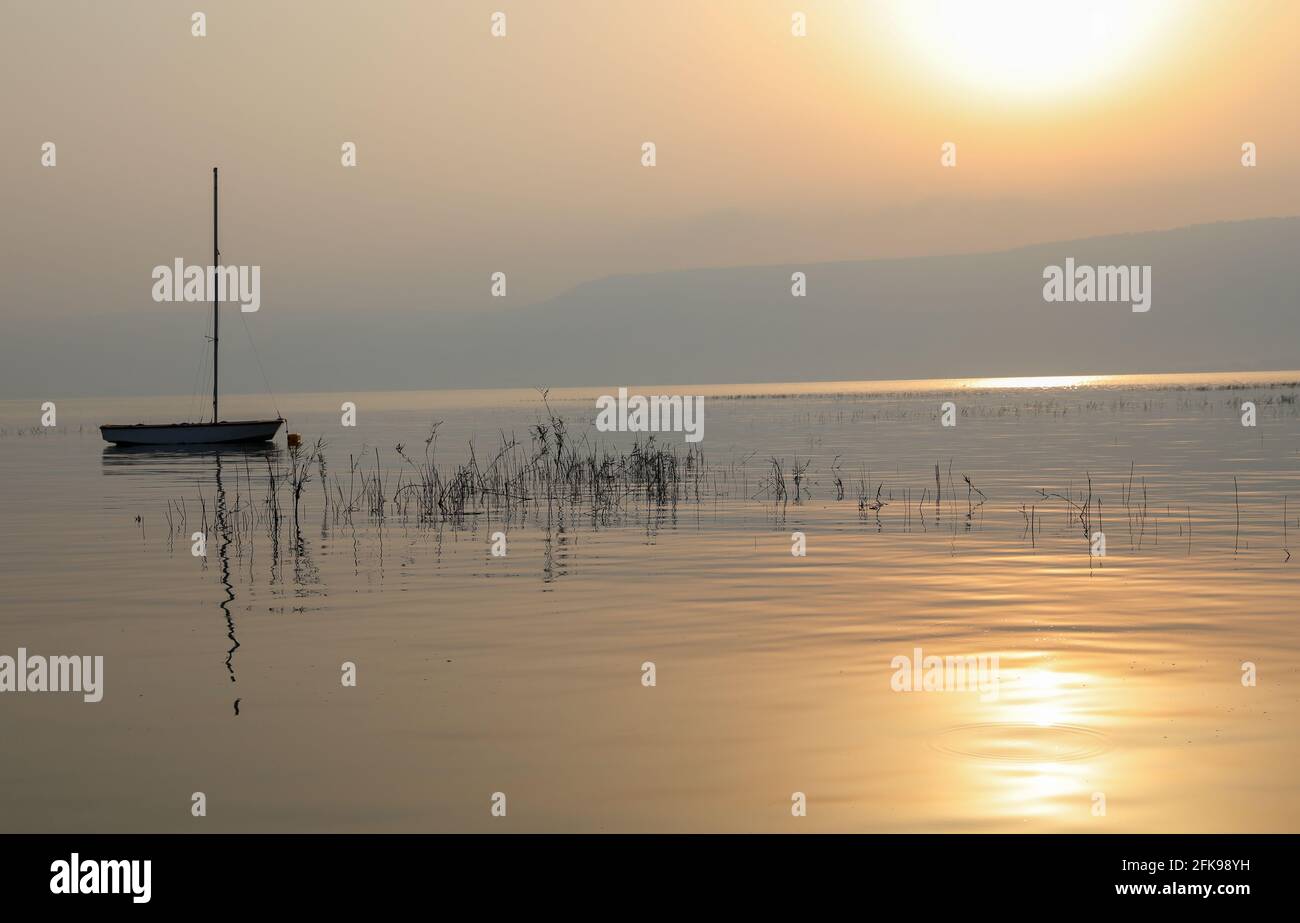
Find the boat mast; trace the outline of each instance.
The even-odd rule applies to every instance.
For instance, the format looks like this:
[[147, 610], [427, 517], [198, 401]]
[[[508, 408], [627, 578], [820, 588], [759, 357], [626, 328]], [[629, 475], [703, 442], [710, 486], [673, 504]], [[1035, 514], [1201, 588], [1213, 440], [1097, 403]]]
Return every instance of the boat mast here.
[[[217, 313], [217, 287], [214, 283], [212, 287], [212, 422], [217, 423], [217, 341], [221, 328], [221, 315]], [[216, 283], [217, 268], [220, 264], [221, 252], [217, 248], [217, 167], [212, 167], [212, 272], [209, 277]]]

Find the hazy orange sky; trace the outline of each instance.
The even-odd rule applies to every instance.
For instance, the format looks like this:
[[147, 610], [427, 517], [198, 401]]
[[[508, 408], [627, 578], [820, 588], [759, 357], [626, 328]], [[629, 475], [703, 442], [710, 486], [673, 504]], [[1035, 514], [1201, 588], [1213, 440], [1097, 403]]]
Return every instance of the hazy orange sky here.
[[[223, 169], [223, 249], [228, 261], [263, 265], [263, 304], [278, 311], [361, 309], [379, 303], [397, 310], [489, 309], [488, 275], [508, 271], [512, 304], [546, 298], [582, 281], [624, 272], [995, 249], [1024, 243], [1211, 221], [1300, 213], [1300, 136], [1294, 96], [1300, 81], [1300, 2], [1255, 0], [1112, 4], [1119, 16], [1076, 26], [1014, 12], [1000, 25], [997, 3], [985, 4], [980, 30], [943, 16], [944, 4], [790, 0], [487, 2], [7, 2], [0, 6], [2, 237], [0, 297], [7, 317], [162, 310], [149, 300], [149, 269], [179, 256], [198, 261], [210, 254], [210, 167]], [[1009, 71], [1002, 40], [1028, 59], [1024, 76]], [[1043, 60], [1083, 69], [1071, 81], [1041, 70]], [[489, 17], [498, 8], [508, 13], [506, 38], [489, 35]], [[190, 14], [197, 6], [207, 14], [207, 37], [190, 36]], [[1258, 144], [1259, 167], [1239, 166], [1242, 141]], [[958, 143], [957, 168], [938, 165], [944, 141]], [[357, 168], [340, 166], [340, 144], [358, 144]], [[658, 144], [658, 166], [640, 166], [641, 142]], [[57, 142], [57, 168], [39, 165], [44, 141]], [[807, 13], [807, 38], [790, 35], [793, 10]]]

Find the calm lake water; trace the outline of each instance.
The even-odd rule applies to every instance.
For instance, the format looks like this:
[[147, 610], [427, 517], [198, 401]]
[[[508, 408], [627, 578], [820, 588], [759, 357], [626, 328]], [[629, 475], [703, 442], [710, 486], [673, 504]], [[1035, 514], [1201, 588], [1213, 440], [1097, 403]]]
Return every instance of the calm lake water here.
[[[0, 402], [0, 653], [103, 655], [104, 699], [92, 705], [73, 694], [0, 693], [0, 831], [1084, 831], [1295, 831], [1300, 829], [1300, 448], [1299, 371], [1272, 374], [1076, 380], [714, 386], [684, 390], [705, 395], [704, 465], [672, 503], [629, 493], [595, 515], [584, 498], [539, 496], [508, 518], [500, 506], [430, 521], [388, 504], [382, 517], [325, 498], [379, 472], [388, 496], [417, 475], [394, 448], [422, 462], [430, 423], [438, 420], [437, 466], [489, 461], [511, 435], [526, 452], [547, 412], [537, 392], [418, 392], [280, 396], [279, 408], [308, 444], [323, 436], [329, 483], [313, 465], [295, 523], [288, 485], [280, 485], [280, 528], [268, 526], [268, 471], [289, 467], [284, 450], [166, 453], [113, 450], [99, 439], [98, 423], [181, 420], [203, 405], [182, 399], [58, 400], [58, 428], [39, 431], [39, 401]], [[895, 657], [998, 657], [995, 697], [976, 690], [895, 691]], [[634, 436], [594, 432], [596, 388], [549, 393], [570, 442], [630, 449]], [[227, 398], [223, 417], [272, 416], [268, 398]], [[191, 555], [191, 532], [206, 530], [207, 558]], [[341, 402], [356, 402], [356, 428], [340, 426]], [[507, 817], [490, 816], [492, 793], [506, 793]], [[191, 816], [191, 793], [206, 793], [207, 817]], [[941, 426], [940, 403], [956, 403], [956, 426]], [[1242, 426], [1242, 402], [1256, 403], [1258, 426]], [[490, 554], [495, 531], [507, 533], [507, 555]], [[794, 792], [806, 795], [807, 817], [791, 816]], [[342, 663], [356, 664], [356, 687], [341, 684]], [[791, 555], [794, 531], [806, 536], [806, 557]], [[1091, 532], [1105, 534], [1105, 556], [1092, 555]], [[680, 434], [655, 440], [686, 455]], [[783, 466], [784, 501], [773, 478], [774, 457]], [[644, 663], [654, 663], [655, 686], [643, 685]]]

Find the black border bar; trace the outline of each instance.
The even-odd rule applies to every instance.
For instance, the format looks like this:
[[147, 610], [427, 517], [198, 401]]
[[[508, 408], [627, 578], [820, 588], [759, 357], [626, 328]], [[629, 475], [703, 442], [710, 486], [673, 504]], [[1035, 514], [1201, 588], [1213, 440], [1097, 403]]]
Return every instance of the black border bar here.
[[[868, 909], [878, 900], [910, 901], [943, 913], [961, 907], [994, 909], [1021, 898], [1055, 898], [1062, 909], [1080, 904], [1135, 902], [1147, 907], [1196, 904], [1223, 912], [1255, 897], [1283, 898], [1290, 889], [1283, 883], [1298, 843], [1293, 835], [527, 835], [249, 835], [243, 834], [151, 835], [0, 835], [0, 884], [7, 907], [35, 904], [67, 908], [117, 907], [124, 909], [211, 907], [237, 911], [267, 907], [372, 908], [435, 898], [442, 913], [468, 900], [467, 908], [518, 905], [536, 910], [565, 906], [621, 907], [634, 915], [681, 910], [680, 899], [736, 907], [841, 897]], [[129, 894], [54, 894], [52, 865], [75, 854], [79, 860], [150, 860], [150, 901], [136, 905]], [[1219, 886], [1244, 887], [1249, 893], [1218, 893]], [[1136, 885], [1156, 893], [1119, 893]], [[1197, 893], [1208, 884], [1216, 893]]]

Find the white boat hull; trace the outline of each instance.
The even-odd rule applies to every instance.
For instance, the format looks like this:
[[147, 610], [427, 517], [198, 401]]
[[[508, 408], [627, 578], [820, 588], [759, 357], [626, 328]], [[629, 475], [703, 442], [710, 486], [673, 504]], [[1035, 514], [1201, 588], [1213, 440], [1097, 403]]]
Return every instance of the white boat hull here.
[[101, 425], [100, 430], [105, 441], [119, 445], [150, 445], [163, 446], [186, 445], [204, 445], [265, 442], [273, 439], [284, 421], [272, 420], [199, 423], [112, 425]]

